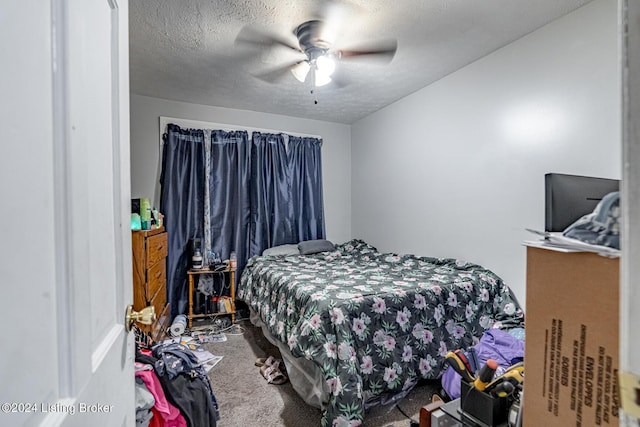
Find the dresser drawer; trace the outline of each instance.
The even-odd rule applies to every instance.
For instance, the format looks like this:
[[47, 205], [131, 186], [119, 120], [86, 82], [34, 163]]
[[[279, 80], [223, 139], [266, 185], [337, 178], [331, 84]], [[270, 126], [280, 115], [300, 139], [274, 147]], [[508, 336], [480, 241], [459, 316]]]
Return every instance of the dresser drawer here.
[[149, 298], [153, 297], [161, 286], [164, 288], [166, 281], [166, 262], [164, 258], [161, 261], [157, 263], [147, 271], [147, 294]]
[[159, 318], [166, 304], [166, 291], [164, 287], [163, 287], [154, 295], [151, 301], [151, 305], [155, 307], [156, 318]]
[[167, 233], [162, 233], [160, 234], [154, 235], [147, 238], [147, 245], [146, 249], [147, 253], [146, 260], [146, 268], [150, 268], [159, 261], [167, 257]]

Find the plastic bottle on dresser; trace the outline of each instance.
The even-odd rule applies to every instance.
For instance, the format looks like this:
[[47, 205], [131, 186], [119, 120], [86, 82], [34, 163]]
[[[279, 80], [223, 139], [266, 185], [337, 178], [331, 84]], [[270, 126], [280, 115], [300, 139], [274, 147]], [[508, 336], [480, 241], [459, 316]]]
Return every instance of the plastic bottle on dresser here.
[[229, 264], [230, 268], [236, 268], [237, 266], [237, 260], [235, 251], [232, 251], [230, 254]]

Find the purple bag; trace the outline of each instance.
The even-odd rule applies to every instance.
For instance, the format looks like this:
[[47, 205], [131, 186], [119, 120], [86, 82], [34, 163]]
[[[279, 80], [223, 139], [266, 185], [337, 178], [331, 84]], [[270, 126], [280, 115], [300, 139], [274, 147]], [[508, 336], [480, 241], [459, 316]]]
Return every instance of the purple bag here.
[[[477, 369], [480, 369], [485, 364], [488, 359], [495, 359], [499, 366], [494, 376], [499, 376], [510, 366], [523, 360], [524, 356], [524, 341], [519, 339], [507, 332], [499, 329], [492, 329], [485, 332], [477, 345], [464, 352], [468, 359], [472, 360], [474, 358], [468, 353], [474, 353], [478, 363]], [[460, 397], [460, 383], [461, 379], [460, 375], [455, 372], [452, 367], [448, 366], [444, 372], [441, 381], [442, 387], [451, 399], [456, 399]]]

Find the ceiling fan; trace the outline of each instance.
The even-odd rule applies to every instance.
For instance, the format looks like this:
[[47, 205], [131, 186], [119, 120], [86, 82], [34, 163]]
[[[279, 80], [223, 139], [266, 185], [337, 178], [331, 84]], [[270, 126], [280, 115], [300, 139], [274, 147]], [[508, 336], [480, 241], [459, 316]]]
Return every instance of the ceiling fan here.
[[340, 13], [336, 13], [336, 3], [326, 3], [332, 7], [326, 7], [322, 18], [306, 21], [296, 27], [293, 32], [297, 40], [297, 46], [286, 39], [257, 29], [251, 26], [244, 26], [236, 38], [236, 44], [250, 45], [265, 48], [270, 48], [274, 46], [282, 46], [295, 52], [298, 56], [295, 60], [263, 73], [253, 74], [257, 77], [269, 82], [275, 82], [290, 73], [298, 80], [303, 83], [309, 81], [315, 86], [322, 86], [331, 82], [333, 74], [339, 62], [354, 58], [374, 57], [391, 62], [397, 50], [397, 43], [395, 39], [380, 40], [349, 49], [339, 49], [334, 46]]

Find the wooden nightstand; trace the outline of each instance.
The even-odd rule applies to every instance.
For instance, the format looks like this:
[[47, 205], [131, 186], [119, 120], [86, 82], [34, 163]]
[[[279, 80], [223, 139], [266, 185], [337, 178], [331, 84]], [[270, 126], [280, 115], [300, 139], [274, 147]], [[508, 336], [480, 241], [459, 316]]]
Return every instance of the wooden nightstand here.
[[[226, 268], [213, 270], [206, 268], [199, 270], [190, 270], [187, 272], [188, 276], [189, 289], [188, 290], [189, 301], [187, 317], [188, 321], [188, 328], [191, 329], [194, 318], [206, 318], [214, 316], [230, 315], [232, 324], [235, 322], [235, 276], [236, 268], [227, 267]], [[213, 313], [199, 314], [194, 314], [193, 309], [194, 288], [195, 276], [208, 275], [218, 275], [222, 274], [229, 274], [229, 296], [231, 300], [231, 310], [222, 312], [216, 309]]]

